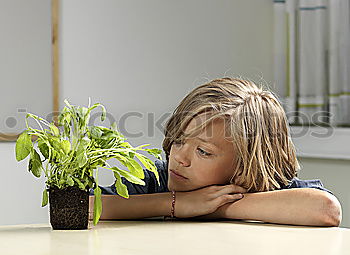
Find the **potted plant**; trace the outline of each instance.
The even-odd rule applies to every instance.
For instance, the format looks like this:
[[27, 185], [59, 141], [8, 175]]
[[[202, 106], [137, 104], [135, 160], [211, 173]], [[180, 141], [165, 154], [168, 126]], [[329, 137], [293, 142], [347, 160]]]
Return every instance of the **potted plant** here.
[[[28, 169], [34, 176], [39, 178], [43, 171], [46, 177], [46, 184], [42, 196], [42, 207], [50, 203], [50, 222], [53, 229], [88, 229], [89, 189], [94, 188], [94, 209], [93, 224], [97, 225], [102, 211], [101, 190], [98, 186], [98, 170], [103, 168], [114, 172], [116, 192], [125, 199], [129, 197], [127, 188], [121, 181], [122, 176], [132, 183], [144, 185], [144, 177], [143, 166], [154, 173], [159, 183], [159, 176], [154, 162], [138, 151], [144, 151], [161, 160], [161, 150], [156, 148], [150, 149], [142, 148], [150, 144], [141, 145], [136, 147], [131, 146], [117, 129], [115, 121], [110, 128], [99, 126], [88, 126], [91, 111], [99, 106], [102, 110], [101, 118], [103, 122], [106, 117], [106, 111], [104, 106], [98, 103], [90, 106], [90, 98], [88, 107], [73, 106], [67, 100], [63, 101], [67, 104], [59, 114], [57, 125], [31, 113], [26, 114], [26, 129], [21, 133], [16, 142], [16, 160], [20, 161], [30, 156], [29, 160]], [[121, 169], [116, 166], [112, 166], [106, 161], [110, 159], [115, 159], [122, 163], [128, 170]], [[38, 128], [31, 128], [28, 123], [28, 117], [36, 121]]]

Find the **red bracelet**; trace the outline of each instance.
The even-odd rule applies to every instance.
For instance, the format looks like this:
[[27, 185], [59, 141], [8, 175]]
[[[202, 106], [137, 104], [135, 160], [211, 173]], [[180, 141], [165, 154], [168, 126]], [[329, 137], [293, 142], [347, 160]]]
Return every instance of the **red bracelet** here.
[[175, 218], [175, 202], [176, 196], [175, 191], [172, 191], [172, 199], [171, 214], [171, 218]]

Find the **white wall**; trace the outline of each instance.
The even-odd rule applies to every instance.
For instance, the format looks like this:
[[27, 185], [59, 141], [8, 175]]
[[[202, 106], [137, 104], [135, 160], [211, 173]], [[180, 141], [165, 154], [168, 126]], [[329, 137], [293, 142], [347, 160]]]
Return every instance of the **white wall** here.
[[[51, 10], [50, 1], [44, 0], [0, 0], [0, 84], [1, 88], [0, 97], [0, 137], [9, 138], [2, 133], [20, 133], [25, 126], [24, 120], [26, 113], [22, 110], [46, 116], [52, 111], [52, 101], [51, 42]], [[11, 142], [0, 143], [0, 156], [1, 164], [0, 225], [26, 223], [47, 222], [47, 208], [41, 209], [41, 193], [44, 186], [44, 180], [36, 178], [27, 171], [27, 162], [16, 163], [15, 154], [15, 144]], [[13, 119], [10, 123], [6, 121]]]
[[48, 222], [48, 207], [41, 208], [41, 198], [45, 180], [43, 176], [38, 179], [27, 170], [28, 161], [25, 160], [18, 163], [15, 158], [15, 144], [11, 142], [12, 143], [0, 143], [1, 167], [2, 183], [0, 199], [1, 210], [0, 213], [0, 225], [39, 223]]
[[34, 112], [38, 114], [46, 116], [52, 112], [53, 105], [52, 100], [52, 82], [51, 59], [50, 55], [51, 51], [51, 26], [50, 1], [44, 0], [0, 0], [0, 84], [1, 88], [0, 97], [0, 138], [7, 139], [14, 138], [10, 134], [19, 134], [25, 127], [25, 117], [27, 112]]
[[[127, 119], [125, 127], [129, 133], [140, 131], [144, 132], [140, 138], [129, 135], [129, 141], [134, 145], [148, 143], [160, 149], [163, 137], [162, 130], [157, 128], [152, 135], [150, 128], [155, 126], [154, 121], [148, 121], [147, 114], [154, 114], [155, 121], [160, 120], [164, 113], [172, 112], [177, 104], [191, 89], [204, 82], [217, 77], [242, 75], [259, 82], [261, 77], [272, 85], [272, 0], [217, 0], [165, 1], [161, 0], [137, 1], [106, 0], [100, 1], [62, 0], [61, 13], [61, 103], [65, 97], [75, 104], [87, 104], [89, 95], [93, 103], [102, 102], [117, 121], [131, 111], [142, 113], [144, 118], [132, 117]], [[6, 210], [1, 210], [0, 225], [7, 224], [36, 223], [48, 222], [48, 207], [41, 208], [41, 193], [44, 186], [44, 179], [35, 179], [26, 169], [26, 163], [18, 164], [14, 159], [14, 143], [2, 143], [0, 148], [5, 184], [3, 191], [8, 195], [2, 196], [1, 204], [6, 206]], [[100, 173], [101, 184], [108, 185], [113, 181], [111, 173]], [[309, 163], [309, 167], [305, 168], [305, 175], [318, 161]], [[312, 177], [319, 177], [313, 169]], [[336, 165], [332, 171], [338, 170]]]

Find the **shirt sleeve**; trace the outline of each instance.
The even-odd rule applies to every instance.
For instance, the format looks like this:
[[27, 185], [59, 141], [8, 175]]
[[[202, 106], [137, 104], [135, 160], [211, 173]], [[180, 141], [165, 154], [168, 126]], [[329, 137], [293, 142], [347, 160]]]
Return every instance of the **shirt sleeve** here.
[[[141, 185], [132, 183], [123, 177], [122, 178], [122, 183], [126, 185], [128, 190], [129, 195], [143, 194], [160, 193], [168, 191], [167, 184], [168, 175], [167, 170], [167, 162], [162, 160], [157, 160], [153, 163], [155, 163], [159, 176], [160, 186], [158, 183], [155, 174], [147, 169], [143, 169], [145, 177], [144, 178], [145, 186]], [[110, 195], [118, 195], [117, 191], [116, 193], [115, 183], [111, 184], [113, 185], [107, 186], [99, 186], [101, 190], [101, 194]], [[94, 195], [94, 191], [91, 187], [89, 195]]]
[[324, 187], [322, 182], [318, 179], [306, 180], [301, 180], [296, 177], [294, 177], [290, 182], [289, 184], [284, 187], [280, 188], [283, 189], [302, 188], [314, 188], [325, 191], [333, 195], [334, 195], [333, 193]]

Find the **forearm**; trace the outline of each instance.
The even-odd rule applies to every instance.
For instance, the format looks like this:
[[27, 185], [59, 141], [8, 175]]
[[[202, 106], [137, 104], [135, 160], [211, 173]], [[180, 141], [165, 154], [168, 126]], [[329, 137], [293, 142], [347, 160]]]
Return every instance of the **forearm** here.
[[[101, 195], [102, 203], [102, 211], [101, 215], [100, 220], [123, 219], [136, 219], [153, 217], [162, 216], [169, 216], [171, 211], [171, 192], [166, 192], [164, 193], [145, 194], [139, 195], [130, 195], [128, 199], [126, 199], [117, 195]], [[89, 196], [89, 219], [92, 219], [93, 215], [94, 196]]]
[[224, 218], [250, 220], [256, 220], [266, 222], [284, 224], [302, 225], [323, 226], [339, 226], [341, 219], [341, 208], [337, 199], [333, 196], [323, 191], [309, 188], [300, 188], [298, 189], [282, 190], [266, 192], [250, 193], [246, 193], [243, 199], [233, 203], [227, 204], [219, 208], [217, 212], [212, 215], [212, 217], [219, 216]]

